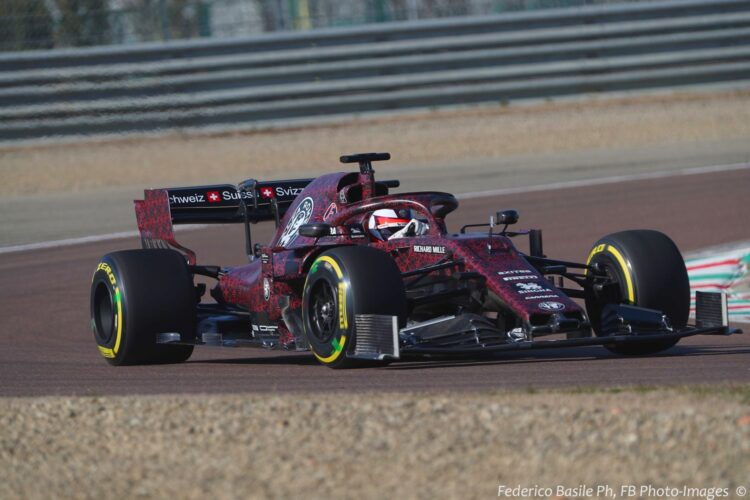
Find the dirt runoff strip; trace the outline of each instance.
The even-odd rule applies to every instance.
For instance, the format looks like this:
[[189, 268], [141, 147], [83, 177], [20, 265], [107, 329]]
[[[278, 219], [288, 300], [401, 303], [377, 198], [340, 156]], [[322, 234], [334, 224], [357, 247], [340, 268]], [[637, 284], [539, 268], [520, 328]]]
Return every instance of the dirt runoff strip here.
[[737, 498], [750, 482], [750, 386], [725, 388], [661, 390], [607, 390], [591, 393], [562, 391], [458, 394], [412, 394], [408, 393], [192, 396], [0, 399], [0, 498], [490, 498], [588, 497], [615, 498], [595, 489], [609, 486], [618, 498]]
[[[449, 165], [461, 165], [470, 160], [495, 161], [516, 156], [556, 155], [569, 152], [602, 151], [631, 151], [635, 148], [656, 147], [677, 152], [698, 146], [721, 149], [725, 141], [747, 141], [750, 136], [750, 89], [709, 93], [688, 91], [619, 97], [604, 96], [595, 99], [502, 106], [478, 106], [474, 108], [439, 110], [376, 118], [364, 118], [337, 124], [218, 135], [170, 135], [25, 147], [0, 146], [0, 195], [10, 199], [35, 194], [105, 190], [126, 186], [187, 185], [224, 179], [302, 177], [342, 169], [336, 158], [342, 153], [389, 150], [393, 156], [393, 162], [377, 166], [381, 176], [399, 176], [405, 167], [421, 169], [428, 177], [436, 162]], [[627, 171], [627, 154], [622, 154], [623, 168]]]

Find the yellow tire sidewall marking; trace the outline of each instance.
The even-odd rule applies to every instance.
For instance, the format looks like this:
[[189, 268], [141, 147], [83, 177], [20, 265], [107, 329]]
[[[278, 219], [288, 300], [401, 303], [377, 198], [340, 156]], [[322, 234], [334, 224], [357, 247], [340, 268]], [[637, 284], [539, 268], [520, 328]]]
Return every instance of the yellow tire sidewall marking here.
[[121, 344], [123, 324], [122, 303], [122, 299], [119, 287], [118, 287], [116, 278], [112, 270], [110, 265], [105, 262], [101, 262], [97, 267], [97, 271], [104, 271], [107, 276], [109, 282], [112, 286], [114, 291], [114, 296], [117, 308], [116, 327], [116, 336], [113, 348], [109, 348], [102, 346], [98, 346], [100, 353], [106, 358], [114, 358], [118, 352]]
[[613, 255], [620, 266], [625, 277], [627, 290], [627, 297], [630, 304], [634, 304], [635, 302], [634, 288], [629, 267], [628, 267], [627, 263], [622, 255], [616, 248], [611, 245], [607, 245], [607, 251]]
[[[324, 262], [329, 264], [340, 281], [337, 288], [339, 311], [339, 327], [344, 330], [348, 329], [348, 319], [346, 307], [346, 300], [347, 284], [343, 281], [344, 275], [338, 262], [330, 256], [320, 256], [313, 265], [319, 262]], [[316, 358], [323, 363], [331, 363], [338, 359], [344, 351], [347, 335], [342, 335], [337, 342], [339, 347], [334, 346], [334, 352], [328, 356], [319, 356], [311, 346], [311, 351]], [[307, 279], [304, 287], [307, 288]]]
[[338, 350], [334, 348], [334, 352], [330, 356], [325, 357], [318, 355], [315, 351], [311, 349], [315, 357], [322, 362], [327, 364], [333, 362], [338, 359], [341, 354], [344, 350], [346, 340], [346, 336], [342, 335], [340, 338], [339, 343], [340, 348]]
[[323, 256], [316, 260], [321, 261], [330, 264], [339, 279], [339, 280], [343, 280], [343, 274], [341, 269], [339, 265], [332, 257], [328, 256]]
[[[586, 264], [588, 267], [596, 254], [604, 252], [605, 250], [613, 256], [620, 267], [625, 278], [627, 291], [627, 298], [630, 304], [635, 304], [635, 299], [634, 288], [630, 270], [626, 261], [621, 253], [614, 246], [603, 243], [594, 247], [588, 257]], [[585, 269], [584, 275], [586, 275], [589, 269]]]
[[338, 303], [339, 321], [339, 325], [340, 329], [344, 330], [348, 330], [348, 319], [346, 307], [347, 307], [346, 297], [347, 293], [347, 287], [345, 282], [339, 282], [338, 287]]
[[[588, 257], [586, 262], [586, 266], [590, 266], [589, 265], [594, 256], [598, 253], [602, 252], [605, 248], [606, 244], [600, 244], [593, 248]], [[584, 270], [584, 275], [586, 275], [588, 271], [588, 269]]]

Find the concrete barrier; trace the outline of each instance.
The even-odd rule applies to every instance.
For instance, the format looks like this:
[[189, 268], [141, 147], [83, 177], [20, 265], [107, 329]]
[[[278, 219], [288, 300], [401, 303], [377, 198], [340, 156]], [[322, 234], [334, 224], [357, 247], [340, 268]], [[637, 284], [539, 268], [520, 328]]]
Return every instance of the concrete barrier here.
[[750, 0], [668, 1], [526, 12], [483, 17], [397, 23], [351, 29], [327, 30], [231, 40], [192, 41], [168, 44], [0, 54], [0, 142], [68, 135], [139, 132], [169, 129], [233, 126], [290, 119], [487, 102], [505, 102], [518, 99], [731, 82], [750, 85]]

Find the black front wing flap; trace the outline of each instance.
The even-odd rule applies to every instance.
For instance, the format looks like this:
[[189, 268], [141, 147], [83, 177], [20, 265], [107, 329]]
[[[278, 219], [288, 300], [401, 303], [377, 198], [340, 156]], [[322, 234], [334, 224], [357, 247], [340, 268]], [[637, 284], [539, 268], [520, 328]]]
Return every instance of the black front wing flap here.
[[698, 335], [728, 335], [741, 333], [743, 331], [723, 326], [700, 328], [690, 326], [677, 332], [639, 334], [636, 330], [628, 334], [612, 335], [604, 337], [591, 337], [555, 340], [510, 341], [504, 344], [488, 346], [479, 345], [470, 347], [463, 346], [459, 348], [454, 347], [448, 348], [443, 348], [426, 345], [419, 345], [405, 346], [401, 348], [401, 354], [444, 355], [468, 355], [494, 352], [539, 349], [604, 345], [612, 345], [673, 340]]
[[[374, 315], [356, 315], [357, 334], [359, 338], [357, 351], [351, 355], [364, 359], [397, 359], [403, 355], [469, 356], [496, 352], [603, 345], [608, 346], [671, 341], [697, 335], [729, 335], [743, 333], [738, 329], [727, 327], [727, 315], [706, 314], [727, 309], [721, 302], [697, 309], [697, 323], [678, 330], [672, 330], [666, 317], [661, 312], [627, 305], [614, 305], [608, 313], [609, 318], [603, 326], [608, 333], [602, 336], [587, 336], [561, 339], [537, 340], [533, 338], [536, 327], [529, 327], [526, 332], [518, 335], [498, 329], [491, 320], [479, 315], [467, 313], [430, 320], [399, 329], [397, 317]], [[157, 336], [157, 343], [171, 344], [211, 345], [225, 347], [260, 347], [268, 349], [289, 348], [280, 345], [272, 332], [264, 332], [261, 325], [253, 325], [251, 333], [249, 312], [205, 305], [201, 309], [199, 331], [194, 341], [181, 340], [179, 333], [166, 332]], [[556, 332], [565, 334], [578, 331], [574, 330]], [[586, 334], [591, 335], [586, 322]]]
[[[526, 333], [516, 337], [494, 329], [490, 322], [476, 315], [466, 314], [442, 321], [443, 331], [429, 332], [428, 328], [436, 329], [427, 323], [423, 330], [419, 325], [402, 330], [402, 340], [407, 344], [400, 349], [403, 354], [444, 355], [461, 355], [520, 350], [602, 345], [610, 346], [671, 341], [695, 335], [728, 335], [742, 333], [741, 330], [728, 327], [727, 315], [720, 312], [726, 309], [726, 296], [719, 294], [704, 294], [699, 297], [696, 313], [697, 324], [678, 329], [671, 328], [668, 317], [659, 311], [623, 304], [610, 304], [604, 308], [601, 336], [591, 336], [588, 323], [585, 324], [586, 335], [550, 340], [536, 340], [533, 335], [538, 328], [528, 328]], [[462, 341], [448, 343], [443, 340], [458, 336]]]

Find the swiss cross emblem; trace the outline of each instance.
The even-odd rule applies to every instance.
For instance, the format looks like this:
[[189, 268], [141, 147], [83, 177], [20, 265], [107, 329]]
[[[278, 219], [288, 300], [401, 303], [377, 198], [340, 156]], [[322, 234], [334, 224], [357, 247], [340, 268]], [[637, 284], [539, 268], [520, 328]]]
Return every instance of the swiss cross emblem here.
[[261, 197], [269, 199], [274, 197], [274, 193], [273, 190], [269, 187], [264, 187], [260, 189], [260, 191]]
[[206, 193], [207, 200], [211, 203], [217, 203], [221, 201], [221, 196], [219, 192], [217, 191], [210, 191]]

